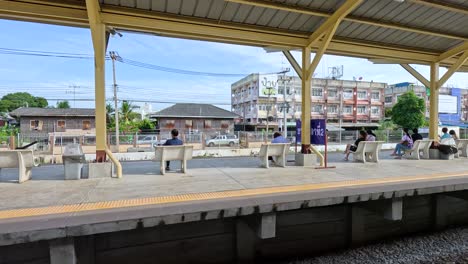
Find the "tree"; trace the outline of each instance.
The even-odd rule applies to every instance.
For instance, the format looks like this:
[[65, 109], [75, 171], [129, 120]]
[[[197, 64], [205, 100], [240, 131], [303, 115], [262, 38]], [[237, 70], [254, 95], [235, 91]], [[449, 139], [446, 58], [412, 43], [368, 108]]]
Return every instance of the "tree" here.
[[122, 120], [123, 122], [123, 123], [127, 124], [131, 121], [133, 121], [139, 117], [139, 114], [133, 111], [133, 110], [137, 108], [137, 106], [133, 105], [129, 102], [127, 101], [123, 101], [120, 112], [119, 120]]
[[413, 91], [410, 91], [403, 94], [399, 97], [397, 102], [392, 109], [392, 121], [399, 126], [409, 128], [409, 129], [418, 128], [424, 125], [425, 119], [425, 104], [424, 99], [420, 98], [415, 95]]
[[57, 102], [57, 108], [65, 109], [69, 109], [70, 107], [70, 105], [68, 101], [67, 100], [63, 101]]
[[46, 99], [42, 97], [35, 97], [28, 93], [24, 92], [18, 92], [16, 93], [11, 93], [6, 95], [1, 98], [0, 103], [0, 112], [9, 112], [21, 107], [37, 107], [44, 108], [48, 106], [48, 103]]

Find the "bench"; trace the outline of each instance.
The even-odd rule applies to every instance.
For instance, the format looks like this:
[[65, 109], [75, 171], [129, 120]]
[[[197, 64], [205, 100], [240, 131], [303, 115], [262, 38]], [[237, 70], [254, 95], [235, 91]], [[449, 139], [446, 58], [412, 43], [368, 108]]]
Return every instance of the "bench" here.
[[354, 161], [360, 161], [364, 163], [366, 163], [367, 159], [372, 162], [374, 162], [378, 163], [379, 159], [378, 155], [383, 143], [385, 143], [382, 141], [361, 141], [358, 145], [358, 146], [355, 152], [351, 152], [353, 155]]
[[9, 150], [5, 151], [0, 151], [0, 172], [1, 174], [1, 169], [6, 168], [19, 168], [18, 178], [18, 182], [21, 183], [31, 179], [31, 171], [33, 166], [38, 166], [38, 163], [36, 161], [32, 150]]
[[[425, 159], [429, 159], [429, 150], [431, 145], [433, 141], [431, 140], [419, 140], [415, 141], [412, 148], [408, 150], [405, 150], [403, 156], [408, 159], [414, 159], [418, 160], [421, 158]], [[422, 156], [420, 156], [420, 152], [423, 152]]]
[[275, 159], [275, 163], [282, 167], [286, 167], [286, 155], [289, 149], [290, 145], [289, 143], [273, 143], [271, 144], [262, 144], [259, 153], [259, 157], [261, 161], [261, 166], [267, 168], [269, 168], [269, 164], [268, 157], [271, 156]]
[[159, 161], [161, 163], [160, 168], [161, 174], [165, 176], [166, 161], [181, 160], [181, 172], [186, 173], [187, 164], [187, 160], [191, 160], [193, 152], [193, 146], [179, 145], [181, 146], [155, 146], [155, 161]]
[[458, 154], [459, 157], [468, 157], [468, 139], [458, 139], [456, 140], [455, 140], [457, 147], [457, 148], [461, 153]]

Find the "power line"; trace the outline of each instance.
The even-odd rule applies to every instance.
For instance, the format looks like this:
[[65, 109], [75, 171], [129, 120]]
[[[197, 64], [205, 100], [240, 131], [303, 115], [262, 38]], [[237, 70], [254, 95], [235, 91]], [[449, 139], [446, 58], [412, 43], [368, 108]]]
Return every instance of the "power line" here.
[[[140, 103], [161, 103], [166, 104], [187, 103], [207, 103], [217, 105], [231, 105], [231, 103], [223, 102], [210, 102], [202, 101], [204, 102], [184, 101], [169, 101], [153, 100], [139, 99], [119, 98], [119, 101], [142, 102]], [[51, 101], [64, 101], [66, 100], [69, 101], [74, 99], [66, 98], [45, 98], [46, 100]], [[79, 101], [83, 101], [92, 102], [96, 100], [92, 98], [77, 98], [74, 100]], [[109, 98], [105, 100], [108, 101], [113, 101], [113, 98]]]

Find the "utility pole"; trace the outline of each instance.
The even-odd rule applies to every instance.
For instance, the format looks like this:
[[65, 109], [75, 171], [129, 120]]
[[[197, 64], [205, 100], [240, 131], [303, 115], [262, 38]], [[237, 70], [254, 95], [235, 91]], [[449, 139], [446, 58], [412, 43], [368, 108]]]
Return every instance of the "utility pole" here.
[[73, 107], [76, 108], [76, 88], [77, 88], [81, 87], [74, 84], [71, 85], [69, 85], [69, 88], [73, 88], [73, 91], [69, 91], [69, 92], [67, 91], [66, 93], [73, 93]]
[[287, 113], [289, 109], [288, 103], [286, 101], [286, 87], [285, 83], [287, 82], [288, 83], [290, 82], [292, 78], [290, 77], [286, 78], [286, 72], [289, 72], [290, 70], [291, 69], [287, 68], [282, 71], [282, 75], [283, 74], [280, 78], [281, 83], [282, 81], [283, 89], [283, 115], [284, 120], [283, 133], [286, 138], [287, 138]]
[[117, 152], [119, 152], [119, 144], [120, 146], [119, 137], [119, 133], [120, 135], [119, 128], [119, 116], [118, 111], [119, 113], [118, 106], [117, 87], [116, 81], [115, 64], [115, 60], [121, 57], [114, 51], [110, 51], [109, 53], [112, 60], [113, 72], [113, 82], [114, 100], [114, 104], [115, 110], [114, 108], [115, 118], [115, 128], [116, 144]]
[[275, 89], [272, 87], [266, 87], [266, 88], [268, 91], [267, 111], [266, 126], [266, 141], [268, 141], [269, 127], [269, 114], [271, 106], [270, 102], [270, 98], [272, 89]]

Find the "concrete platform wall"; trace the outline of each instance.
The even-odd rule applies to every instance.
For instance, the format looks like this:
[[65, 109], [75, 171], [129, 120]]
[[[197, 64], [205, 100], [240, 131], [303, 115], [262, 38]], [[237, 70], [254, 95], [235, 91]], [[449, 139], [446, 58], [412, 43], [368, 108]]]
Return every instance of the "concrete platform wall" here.
[[[305, 208], [286, 211], [277, 208], [268, 214], [273, 221], [267, 222], [263, 228], [259, 223], [265, 215], [260, 213], [258, 207], [253, 214], [242, 216], [242, 211], [233, 217], [227, 217], [226, 212], [220, 212], [220, 219], [209, 220], [205, 214], [191, 222], [172, 224], [159, 221], [154, 227], [144, 228], [142, 222], [131, 230], [75, 237], [73, 238], [75, 262], [50, 261], [53, 250], [54, 241], [43, 241], [0, 247], [0, 263], [35, 263], [97, 263], [200, 263], [267, 262], [284, 258], [294, 258], [315, 255], [322, 252], [345, 248], [410, 234], [442, 229], [452, 226], [468, 224], [468, 191], [448, 192], [403, 197], [397, 205], [402, 205], [400, 212], [397, 206], [391, 206], [394, 198], [362, 202], [351, 202], [346, 200], [341, 204], [319, 207]], [[270, 238], [261, 236], [259, 231], [264, 229], [274, 235]], [[401, 216], [401, 220], [389, 219], [388, 208], [395, 209], [390, 216], [397, 219]]]

